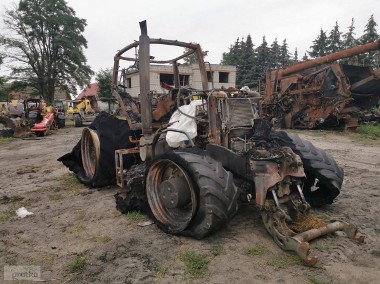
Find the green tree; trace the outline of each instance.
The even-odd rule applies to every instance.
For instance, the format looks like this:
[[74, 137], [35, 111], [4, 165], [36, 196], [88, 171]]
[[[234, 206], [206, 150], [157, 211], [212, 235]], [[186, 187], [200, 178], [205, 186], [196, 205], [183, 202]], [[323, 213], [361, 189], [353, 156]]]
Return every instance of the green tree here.
[[241, 56], [242, 50], [241, 42], [239, 38], [238, 37], [234, 44], [229, 47], [229, 51], [222, 54], [222, 59], [221, 64], [226, 65], [238, 65]]
[[[0, 85], [3, 85], [5, 81], [5, 78], [1, 76], [0, 77]], [[1, 56], [0, 59], [0, 67], [3, 63], [3, 60]]]
[[328, 41], [327, 40], [326, 32], [321, 28], [320, 33], [314, 41], [312, 46], [310, 46], [311, 50], [312, 51], [308, 51], [309, 56], [313, 58], [324, 56], [327, 54]]
[[[6, 93], [4, 89], [5, 88], [2, 88], [3, 85], [6, 81], [4, 77], [0, 76], [0, 101], [6, 101]], [[0, 67], [3, 63], [3, 60], [1, 56], [0, 59]]]
[[[369, 19], [366, 25], [364, 30], [364, 34], [360, 37], [360, 42], [363, 44], [369, 43], [379, 39], [379, 35], [377, 32], [376, 28], [377, 24], [372, 14]], [[374, 67], [379, 67], [380, 58], [380, 54], [379, 51], [374, 51], [364, 54], [362, 54], [359, 59], [360, 60], [360, 64], [373, 66]]]
[[239, 80], [237, 80], [237, 86], [241, 87], [245, 85], [252, 87], [256, 85], [255, 80], [255, 75], [256, 55], [254, 49], [254, 45], [252, 39], [250, 35], [248, 35], [246, 41], [241, 43], [241, 54], [240, 58], [238, 62], [238, 76]]
[[339, 30], [339, 26], [337, 22], [333, 28], [330, 32], [329, 36], [327, 40], [328, 45], [327, 48], [327, 53], [334, 53], [340, 51], [342, 48], [342, 43], [341, 36], [342, 34]]
[[298, 57], [298, 51], [296, 47], [295, 50], [292, 62], [295, 63], [299, 62]]
[[[183, 59], [184, 60], [186, 64], [194, 64], [198, 63], [198, 59], [196, 53], [194, 53], [188, 56]], [[208, 52], [206, 51], [202, 51], [203, 56], [206, 57]], [[186, 53], [191, 50], [189, 48], [185, 48], [184, 53]]]
[[288, 45], [286, 39], [284, 39], [280, 49], [280, 63], [281, 67], [285, 67], [289, 65], [291, 63], [289, 50]]
[[348, 28], [348, 31], [341, 36], [343, 37], [342, 48], [344, 49], [348, 49], [357, 46], [358, 42], [356, 38], [355, 39], [355, 34], [354, 29], [355, 31], [354, 22], [354, 18], [352, 18], [351, 24]]
[[0, 42], [5, 51], [0, 55], [5, 55], [12, 70], [10, 78], [22, 81], [26, 81], [36, 88], [47, 102], [51, 102], [54, 98], [55, 87], [63, 87], [74, 94], [76, 85], [83, 86], [88, 83], [90, 78], [93, 73], [87, 64], [83, 49], [87, 47], [87, 42], [82, 33], [86, 25], [86, 20], [76, 17], [74, 10], [63, 0], [21, 0], [15, 8], [6, 10], [4, 17], [4, 22], [6, 29], [9, 33], [1, 35]]
[[[347, 49], [352, 48], [358, 45], [358, 41], [355, 37], [355, 34], [354, 29], [355, 31], [354, 22], [354, 18], [352, 18], [351, 24], [348, 28], [348, 31], [345, 33], [343, 35], [342, 49]], [[356, 64], [357, 66], [358, 62], [358, 56], [353, 56], [355, 57], [347, 58], [342, 60], [341, 63], [348, 64], [352, 64], [350, 65]]]
[[270, 49], [268, 46], [265, 35], [263, 38], [261, 45], [257, 47], [257, 51], [256, 49], [257, 55], [257, 74], [258, 76], [263, 75], [266, 71], [270, 70]]
[[270, 69], [278, 69], [280, 66], [280, 60], [281, 54], [280, 45], [278, 44], [277, 37], [271, 45], [270, 50], [270, 60], [269, 65], [270, 63]]
[[303, 58], [302, 56], [302, 61], [308, 61], [309, 59], [307, 54], [305, 51]]
[[101, 69], [96, 75], [95, 79], [98, 85], [98, 92], [97, 94], [100, 100], [108, 103], [108, 108], [109, 114], [111, 111], [111, 102], [115, 101], [112, 94], [111, 90], [112, 80], [112, 70], [110, 69]]

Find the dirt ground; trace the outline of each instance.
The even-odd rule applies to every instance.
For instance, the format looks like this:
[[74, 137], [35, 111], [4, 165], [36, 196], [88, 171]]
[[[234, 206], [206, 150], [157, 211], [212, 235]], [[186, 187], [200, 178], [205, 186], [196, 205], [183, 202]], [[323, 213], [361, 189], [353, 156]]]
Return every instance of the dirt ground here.
[[[339, 219], [356, 223], [366, 236], [365, 244], [359, 244], [344, 237], [343, 233], [326, 236], [312, 242], [313, 252], [320, 258], [317, 266], [312, 268], [302, 265], [296, 255], [280, 250], [265, 230], [257, 210], [253, 204], [242, 207], [236, 217], [217, 233], [203, 240], [197, 240], [165, 234], [154, 225], [141, 226], [147, 219], [144, 215], [137, 213], [122, 215], [115, 208], [114, 194], [120, 190], [116, 186], [97, 190], [90, 190], [79, 184], [73, 176], [61, 163], [57, 162], [57, 158], [70, 151], [79, 139], [82, 128], [67, 127], [39, 140], [10, 139], [0, 141], [0, 283], [4, 282], [2, 275], [4, 265], [36, 265], [41, 267], [42, 279], [49, 283], [181, 283], [185, 282], [206, 283], [380, 283], [380, 144], [370, 145], [355, 141], [349, 136], [327, 132], [302, 132], [302, 136], [332, 155], [344, 169], [345, 177], [342, 193], [333, 205], [313, 211], [323, 219]], [[22, 219], [15, 215], [15, 209], [23, 206], [35, 214]], [[205, 269], [191, 275], [191, 263]], [[201, 261], [189, 261], [188, 255], [201, 256]]]

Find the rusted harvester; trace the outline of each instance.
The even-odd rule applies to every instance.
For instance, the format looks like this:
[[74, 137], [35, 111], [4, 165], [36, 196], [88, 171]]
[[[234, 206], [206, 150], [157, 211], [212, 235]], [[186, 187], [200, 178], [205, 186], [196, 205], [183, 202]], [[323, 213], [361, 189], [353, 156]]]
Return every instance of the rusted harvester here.
[[375, 71], [370, 67], [365, 67], [341, 64], [337, 61], [379, 49], [379, 40], [371, 43], [345, 50], [312, 60], [295, 64], [285, 68], [272, 71], [266, 73], [263, 106], [263, 113], [264, 117], [271, 119], [281, 128], [291, 128], [310, 129], [343, 125], [347, 128], [355, 128], [369, 113], [370, 108], [378, 103], [380, 96], [380, 71]]

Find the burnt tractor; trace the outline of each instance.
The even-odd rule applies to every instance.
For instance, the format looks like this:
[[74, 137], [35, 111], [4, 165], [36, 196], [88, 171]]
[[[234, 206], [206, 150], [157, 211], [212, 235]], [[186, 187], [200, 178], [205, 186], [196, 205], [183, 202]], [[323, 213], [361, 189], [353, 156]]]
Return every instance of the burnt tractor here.
[[370, 67], [341, 64], [338, 60], [355, 56], [367, 52], [379, 50], [379, 40], [371, 43], [345, 50], [312, 60], [303, 62], [285, 68], [267, 72], [265, 79], [265, 84], [259, 84], [265, 88], [261, 92], [264, 97], [262, 108], [262, 115], [282, 128], [289, 128], [310, 129], [343, 126], [349, 129], [355, 129], [361, 122], [371, 119], [371, 108], [380, 101], [380, 70], [375, 71]]
[[39, 136], [43, 136], [48, 134], [49, 130], [64, 127], [65, 125], [65, 119], [62, 101], [53, 101], [54, 106], [47, 106], [42, 98], [34, 98], [22, 95], [19, 93], [11, 93], [8, 97], [8, 104], [2, 103], [0, 111], [0, 137], [13, 137], [17, 138], [29, 136], [31, 132]]
[[[309, 241], [327, 233], [343, 230], [351, 238], [363, 243], [364, 237], [358, 231], [355, 225], [339, 221], [302, 230], [297, 229], [296, 223], [309, 213], [310, 207], [331, 204], [340, 191], [343, 179], [343, 171], [331, 156], [295, 135], [273, 130], [269, 121], [260, 118], [261, 99], [244, 94], [231, 96], [223, 90], [210, 90], [202, 51], [198, 44], [181, 42], [176, 40], [154, 39], [148, 37], [146, 24], [145, 20], [140, 23], [141, 33], [140, 39], [120, 50], [114, 57], [112, 91], [120, 106], [120, 119], [101, 113], [89, 128], [83, 130], [81, 141], [74, 147], [73, 151], [58, 159], [76, 173], [79, 180], [90, 187], [98, 187], [114, 183], [126, 189], [126, 200], [131, 201], [139, 194], [145, 199], [157, 225], [167, 233], [185, 235], [200, 239], [219, 229], [235, 215], [241, 202], [252, 202], [259, 208], [266, 229], [281, 248], [294, 251], [309, 265], [314, 265], [318, 257], [310, 255]], [[180, 85], [178, 64], [180, 60], [194, 53], [198, 60], [200, 76], [203, 88], [199, 90]], [[172, 64], [174, 86], [167, 92], [160, 94], [150, 91], [150, 64]], [[132, 61], [138, 67], [140, 83], [140, 94], [138, 98], [131, 97], [125, 90], [123, 81], [119, 82], [119, 60]], [[186, 52], [171, 60], [156, 61], [150, 54], [150, 46], [155, 44], [176, 46], [185, 48]], [[138, 47], [138, 58], [128, 57], [123, 54]]]

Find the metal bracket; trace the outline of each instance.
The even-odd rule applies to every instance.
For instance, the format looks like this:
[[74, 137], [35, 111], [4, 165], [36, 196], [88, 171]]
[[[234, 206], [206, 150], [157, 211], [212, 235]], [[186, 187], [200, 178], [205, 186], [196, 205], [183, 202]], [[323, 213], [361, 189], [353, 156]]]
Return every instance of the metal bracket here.
[[129, 149], [121, 149], [115, 150], [115, 160], [116, 178], [116, 182], [119, 187], [123, 188], [124, 186], [124, 176], [123, 159], [123, 155], [126, 155], [135, 153], [139, 153], [139, 149], [137, 148], [131, 148]]

